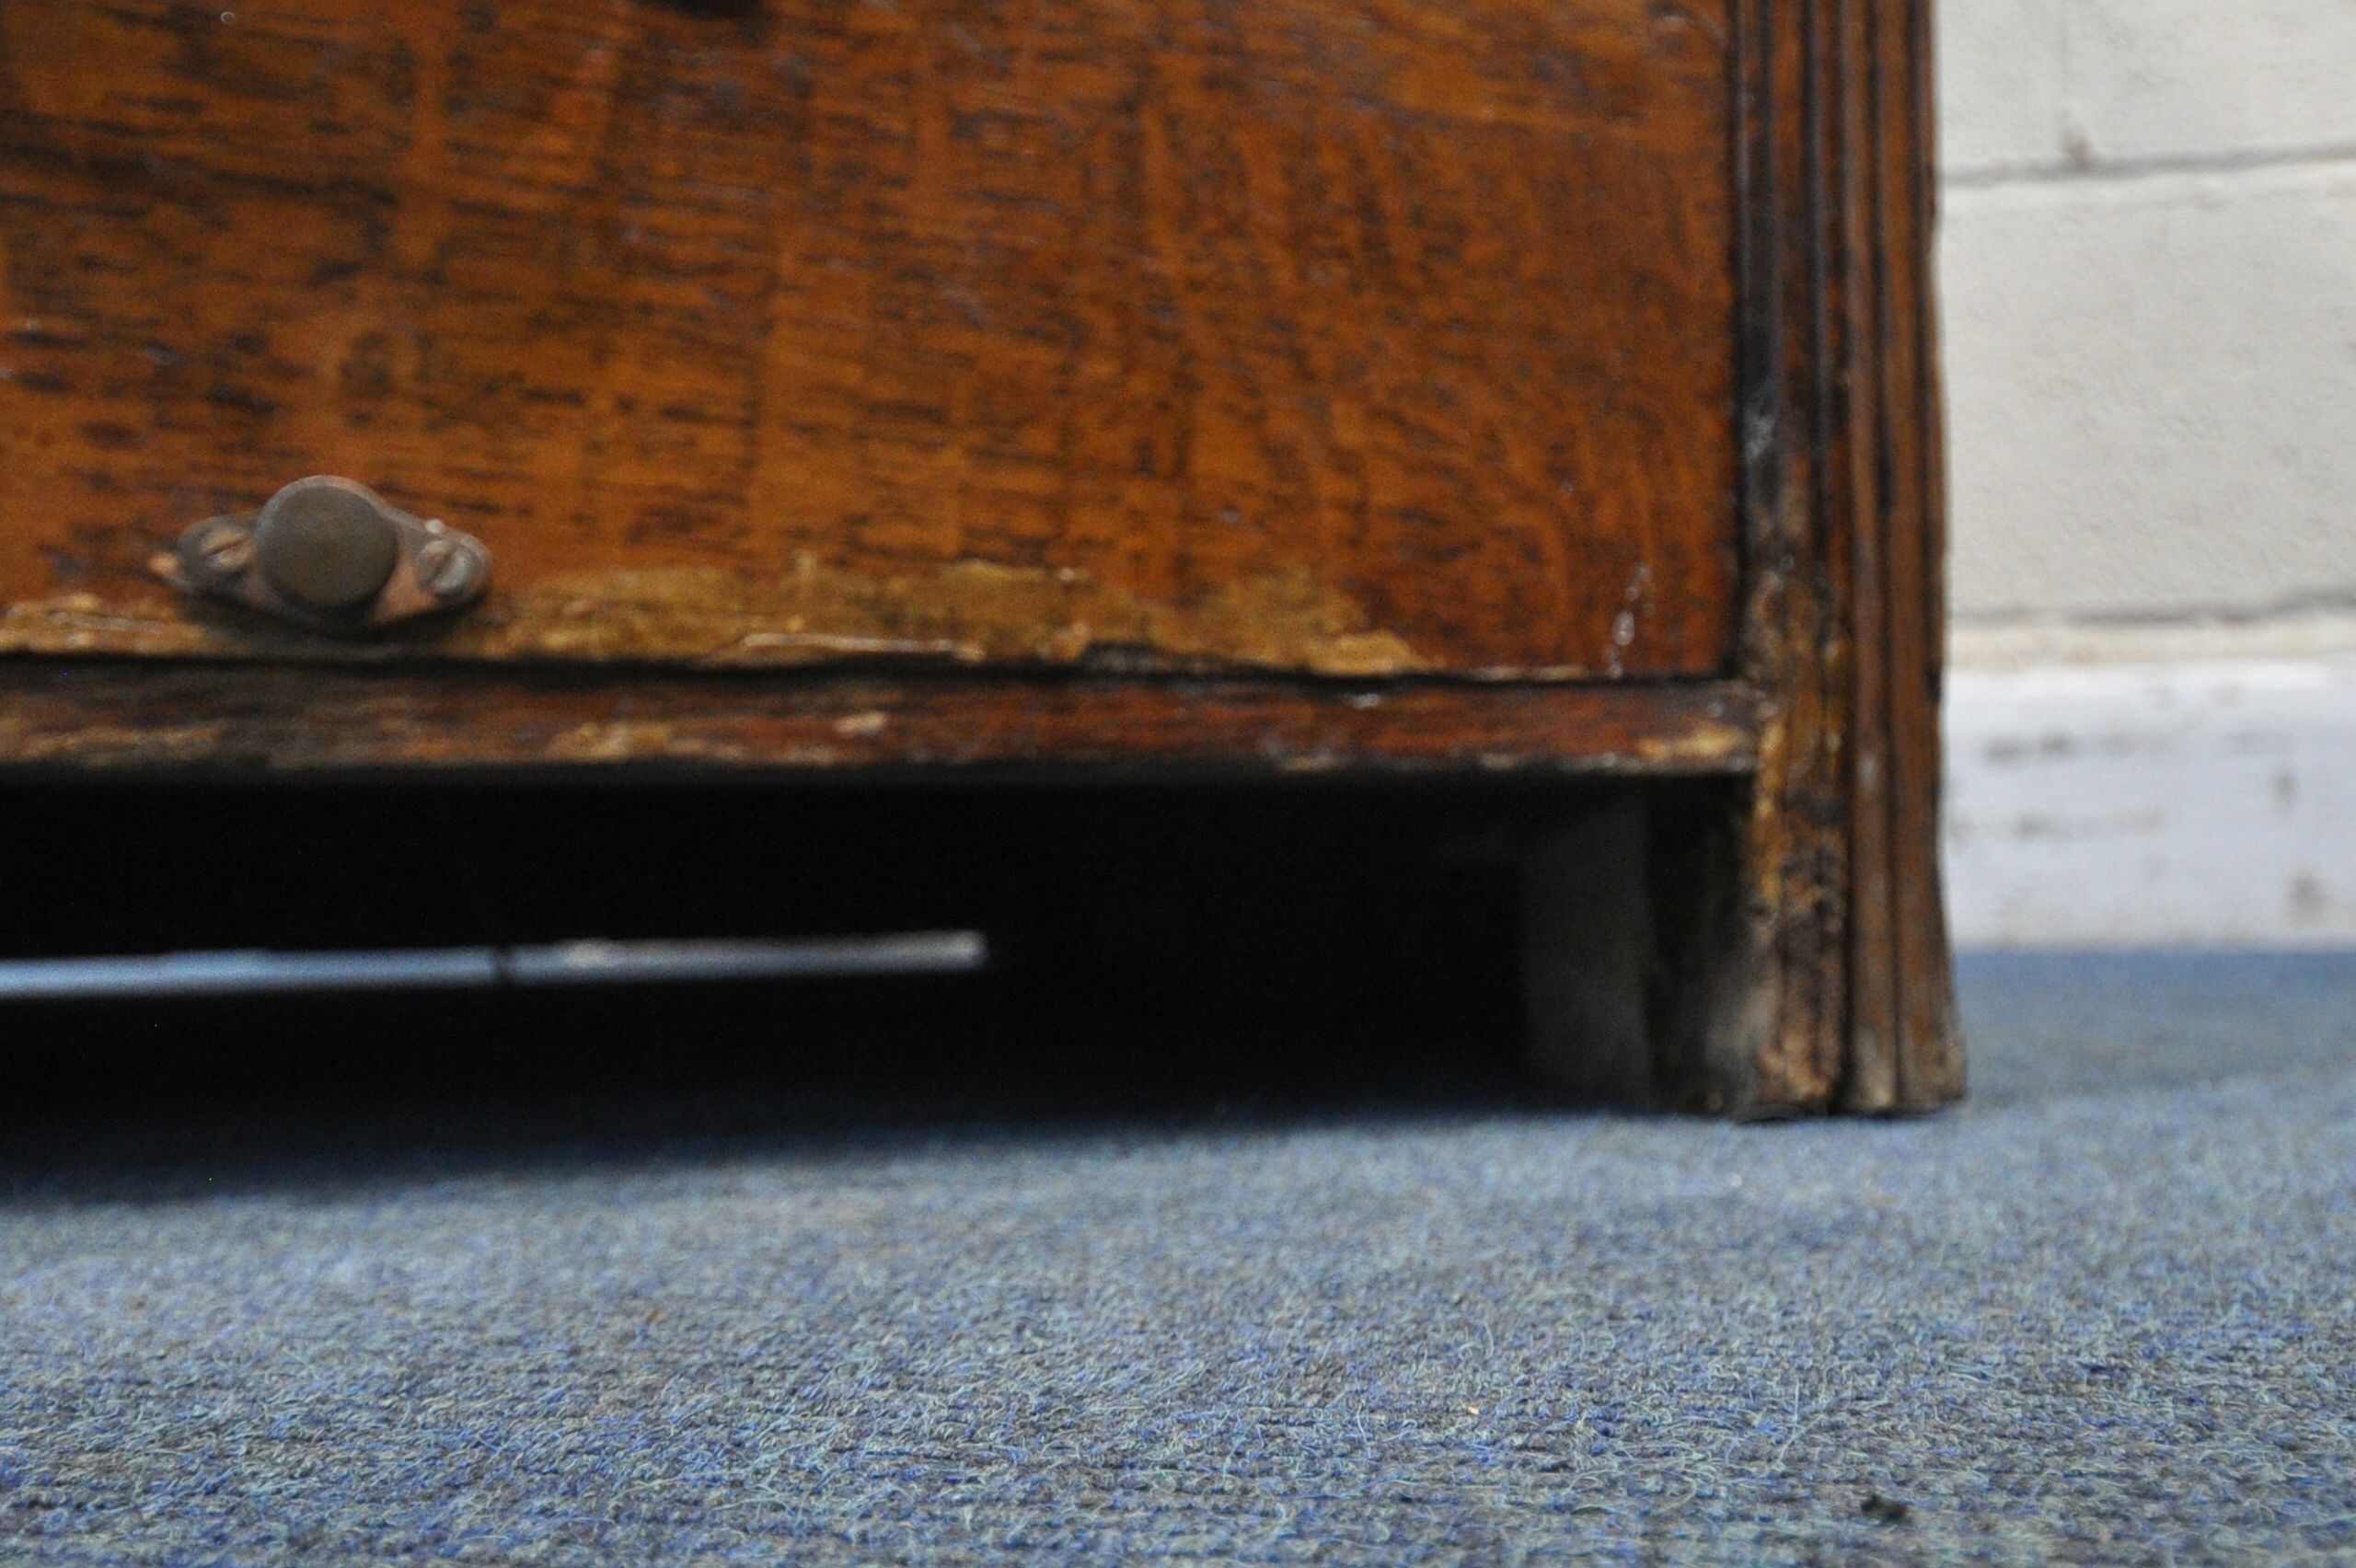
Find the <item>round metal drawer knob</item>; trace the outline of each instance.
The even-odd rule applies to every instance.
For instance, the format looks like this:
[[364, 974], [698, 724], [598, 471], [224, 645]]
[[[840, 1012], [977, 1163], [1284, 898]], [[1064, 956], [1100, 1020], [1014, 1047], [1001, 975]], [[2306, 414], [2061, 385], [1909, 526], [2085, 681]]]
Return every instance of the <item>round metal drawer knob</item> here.
[[392, 575], [401, 556], [398, 529], [382, 501], [362, 486], [333, 477], [312, 477], [283, 487], [262, 507], [254, 530], [255, 562], [277, 591], [300, 605], [323, 613], [349, 612], [374, 602]]
[[491, 557], [480, 540], [436, 518], [412, 516], [353, 479], [318, 474], [282, 487], [257, 513], [218, 515], [195, 523], [151, 563], [157, 574], [190, 594], [226, 601], [315, 632], [355, 637], [412, 618], [454, 613], [480, 601], [488, 589]]

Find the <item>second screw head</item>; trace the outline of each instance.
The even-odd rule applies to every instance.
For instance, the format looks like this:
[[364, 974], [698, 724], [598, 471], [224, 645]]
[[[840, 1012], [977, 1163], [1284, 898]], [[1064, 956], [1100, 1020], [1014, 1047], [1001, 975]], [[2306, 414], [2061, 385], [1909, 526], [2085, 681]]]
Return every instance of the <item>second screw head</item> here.
[[225, 582], [241, 575], [253, 564], [255, 547], [251, 530], [241, 523], [225, 518], [199, 533], [184, 554], [182, 559], [197, 574], [213, 582]]
[[420, 582], [438, 599], [448, 601], [465, 596], [474, 588], [482, 574], [483, 563], [479, 552], [462, 541], [445, 536], [437, 536], [422, 545], [415, 558], [415, 571]]

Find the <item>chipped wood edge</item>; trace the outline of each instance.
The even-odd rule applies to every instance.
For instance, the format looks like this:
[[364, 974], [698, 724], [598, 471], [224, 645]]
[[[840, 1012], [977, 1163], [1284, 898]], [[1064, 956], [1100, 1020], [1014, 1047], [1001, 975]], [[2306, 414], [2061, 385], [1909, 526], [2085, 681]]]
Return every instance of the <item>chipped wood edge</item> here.
[[1646, 777], [1738, 776], [1755, 767], [1759, 721], [1754, 693], [1727, 682], [1561, 687], [1112, 681], [918, 676], [634, 674], [629, 680], [564, 669], [388, 671], [0, 658], [0, 773], [208, 769], [278, 775], [398, 768], [609, 770], [619, 767], [788, 772], [1010, 770], [1101, 776], [1135, 767], [1265, 776], [1419, 772], [1473, 778], [1527, 772]]
[[1934, 219], [1929, 0], [1740, 0], [1737, 32], [1744, 309], [1745, 536], [1749, 562], [1744, 674], [1763, 696], [1760, 768], [1740, 832], [1741, 898], [1727, 959], [1742, 976], [1721, 986], [1686, 1097], [1739, 1115], [1841, 1110], [1882, 1113], [1929, 1110], [1959, 1099], [1964, 1082], [1936, 841], [1944, 540], [1944, 473], [1930, 255]]

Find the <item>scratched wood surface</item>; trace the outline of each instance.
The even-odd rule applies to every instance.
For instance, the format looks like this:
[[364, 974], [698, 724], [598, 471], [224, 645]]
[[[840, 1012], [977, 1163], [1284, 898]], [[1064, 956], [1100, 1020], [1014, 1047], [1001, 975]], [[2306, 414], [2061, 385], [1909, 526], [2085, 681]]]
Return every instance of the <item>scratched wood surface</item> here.
[[[206, 656], [546, 658], [766, 665], [882, 654], [974, 663], [1577, 677], [1710, 675], [1730, 667], [1738, 622], [1734, 109], [1724, 0], [8, 0], [0, 34], [0, 651]], [[445, 631], [353, 649], [185, 611], [146, 571], [150, 554], [182, 525], [325, 470], [482, 535], [497, 560], [491, 601]]]
[[1757, 696], [1736, 683], [1292, 686], [1252, 679], [1138, 682], [1102, 679], [895, 678], [843, 672], [816, 679], [683, 674], [614, 680], [578, 668], [494, 666], [430, 673], [368, 667], [317, 669], [29, 659], [0, 662], [0, 783], [29, 775], [200, 771], [247, 778], [388, 769], [556, 772], [563, 778], [667, 767], [692, 775], [958, 777], [976, 772], [1164, 780], [1208, 775], [1309, 778], [1350, 775], [1702, 777], [1739, 775], [1756, 765]]
[[1747, 932], [1729, 957], [1738, 969], [1696, 1077], [1719, 1103], [1750, 1111], [1828, 1106], [1877, 1113], [1930, 1109], [1959, 1099], [1965, 1084], [1938, 853], [1946, 491], [1933, 281], [1935, 183], [1932, 0], [1741, 0], [1737, 27], [1759, 133], [1747, 137], [1746, 320], [1758, 330], [1756, 407], [1773, 411], [1747, 482], [1754, 560], [1743, 668], [1773, 704], [1739, 850]]

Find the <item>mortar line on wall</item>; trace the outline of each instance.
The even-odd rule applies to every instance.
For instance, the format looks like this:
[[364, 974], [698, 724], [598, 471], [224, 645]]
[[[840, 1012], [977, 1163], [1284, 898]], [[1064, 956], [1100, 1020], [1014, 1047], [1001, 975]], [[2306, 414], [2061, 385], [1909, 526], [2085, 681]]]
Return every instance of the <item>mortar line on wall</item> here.
[[2147, 178], [2205, 174], [2226, 175], [2307, 167], [2321, 169], [2356, 164], [2356, 143], [2318, 144], [2291, 149], [2257, 149], [2099, 160], [2089, 163], [2003, 164], [1945, 171], [1941, 184], [1952, 190], [1985, 190], [2006, 186], [2119, 183]]
[[1958, 625], [1991, 628], [2048, 626], [2064, 624], [2117, 628], [2154, 628], [2212, 625], [2248, 626], [2356, 615], [2356, 589], [2332, 589], [2274, 596], [2262, 602], [2240, 604], [2188, 603], [2126, 609], [2083, 607], [2052, 610], [1998, 606], [1957, 611]]

